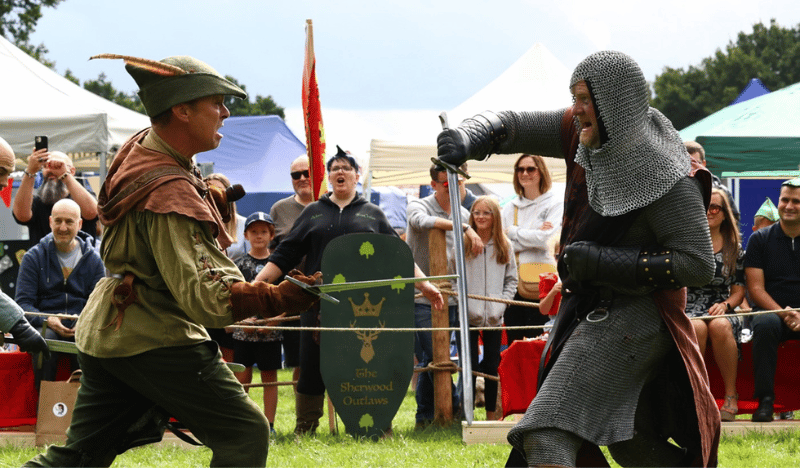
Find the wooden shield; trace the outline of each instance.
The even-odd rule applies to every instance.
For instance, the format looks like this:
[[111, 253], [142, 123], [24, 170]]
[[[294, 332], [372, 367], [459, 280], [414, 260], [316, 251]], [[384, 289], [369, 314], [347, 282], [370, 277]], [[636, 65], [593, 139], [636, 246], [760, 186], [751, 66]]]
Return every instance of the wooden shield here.
[[[345, 425], [347, 432], [355, 436], [379, 437], [388, 429], [406, 394], [413, 371], [413, 332], [380, 331], [384, 328], [414, 328], [413, 283], [402, 285], [345, 291], [329, 294], [339, 300], [339, 305], [322, 300], [321, 313], [321, 327], [375, 329], [366, 331], [323, 331], [320, 338], [321, 354], [321, 374], [335, 408]], [[347, 282], [406, 277], [413, 277], [413, 257], [407, 244], [397, 237], [367, 233], [345, 235], [335, 239], [328, 244], [323, 255], [322, 268], [325, 283]]]

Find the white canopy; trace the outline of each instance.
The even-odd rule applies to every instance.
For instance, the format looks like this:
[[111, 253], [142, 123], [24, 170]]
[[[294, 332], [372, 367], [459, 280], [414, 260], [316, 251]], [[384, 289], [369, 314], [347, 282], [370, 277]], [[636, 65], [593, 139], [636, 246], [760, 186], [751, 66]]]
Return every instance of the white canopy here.
[[[568, 88], [570, 73], [541, 43], [537, 43], [497, 78], [464, 102], [448, 113], [449, 125], [454, 126], [464, 119], [486, 110], [512, 110], [521, 111], [557, 109], [571, 105], [571, 96]], [[373, 186], [429, 183], [428, 169], [431, 158], [436, 156], [435, 138], [442, 129], [432, 110], [426, 121], [430, 123], [415, 138], [405, 141], [372, 139], [370, 147], [370, 168]], [[517, 155], [495, 155], [484, 161], [470, 163], [469, 170], [473, 183], [512, 182], [512, 167]], [[564, 160], [545, 158], [554, 181], [563, 181], [565, 177]]]
[[50, 149], [74, 153], [105, 153], [115, 146], [119, 146], [134, 133], [150, 125], [147, 117], [104, 99], [82, 88], [43, 65], [0, 36], [0, 85], [3, 95], [2, 107], [0, 111], [0, 135], [10, 144], [19, 158], [25, 158], [32, 151], [34, 135], [48, 135]]

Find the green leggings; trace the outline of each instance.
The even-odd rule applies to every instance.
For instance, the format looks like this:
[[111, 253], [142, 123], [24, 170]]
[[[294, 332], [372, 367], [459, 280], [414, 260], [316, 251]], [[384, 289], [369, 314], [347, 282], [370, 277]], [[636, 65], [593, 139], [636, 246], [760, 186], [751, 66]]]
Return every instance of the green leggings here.
[[110, 466], [117, 455], [134, 446], [157, 441], [163, 433], [163, 425], [159, 425], [165, 413], [175, 418], [188, 428], [194, 436], [212, 450], [211, 466], [265, 466], [268, 452], [269, 425], [262, 411], [248, 396], [222, 360], [216, 344], [209, 341], [198, 345], [162, 348], [125, 358], [100, 358], [78, 353], [83, 376], [65, 446], [53, 446], [23, 466]]

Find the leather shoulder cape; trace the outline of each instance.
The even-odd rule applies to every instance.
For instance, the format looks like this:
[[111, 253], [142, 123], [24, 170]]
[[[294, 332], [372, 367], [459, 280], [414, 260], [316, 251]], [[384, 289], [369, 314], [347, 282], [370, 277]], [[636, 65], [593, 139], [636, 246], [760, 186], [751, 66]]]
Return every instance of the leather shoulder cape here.
[[140, 144], [151, 129], [148, 128], [131, 137], [118, 152], [113, 161], [98, 198], [99, 217], [104, 226], [112, 226], [119, 222], [123, 216], [132, 210], [139, 211], [146, 210], [161, 214], [175, 213], [203, 222], [209, 223], [212, 233], [224, 249], [231, 244], [231, 239], [226, 232], [220, 215], [208, 193], [208, 188], [204, 181], [181, 165], [173, 158], [163, 153], [146, 148]]

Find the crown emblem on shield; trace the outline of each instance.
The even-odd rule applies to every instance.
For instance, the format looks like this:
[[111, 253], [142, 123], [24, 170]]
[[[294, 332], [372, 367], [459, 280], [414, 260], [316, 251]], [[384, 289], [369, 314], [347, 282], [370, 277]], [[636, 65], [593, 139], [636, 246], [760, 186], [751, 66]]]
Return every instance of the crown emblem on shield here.
[[369, 293], [364, 293], [365, 300], [361, 305], [357, 305], [353, 302], [352, 298], [348, 298], [352, 306], [353, 312], [355, 317], [378, 317], [381, 311], [382, 305], [386, 298], [384, 297], [379, 303], [375, 304], [370, 303], [369, 298]]

